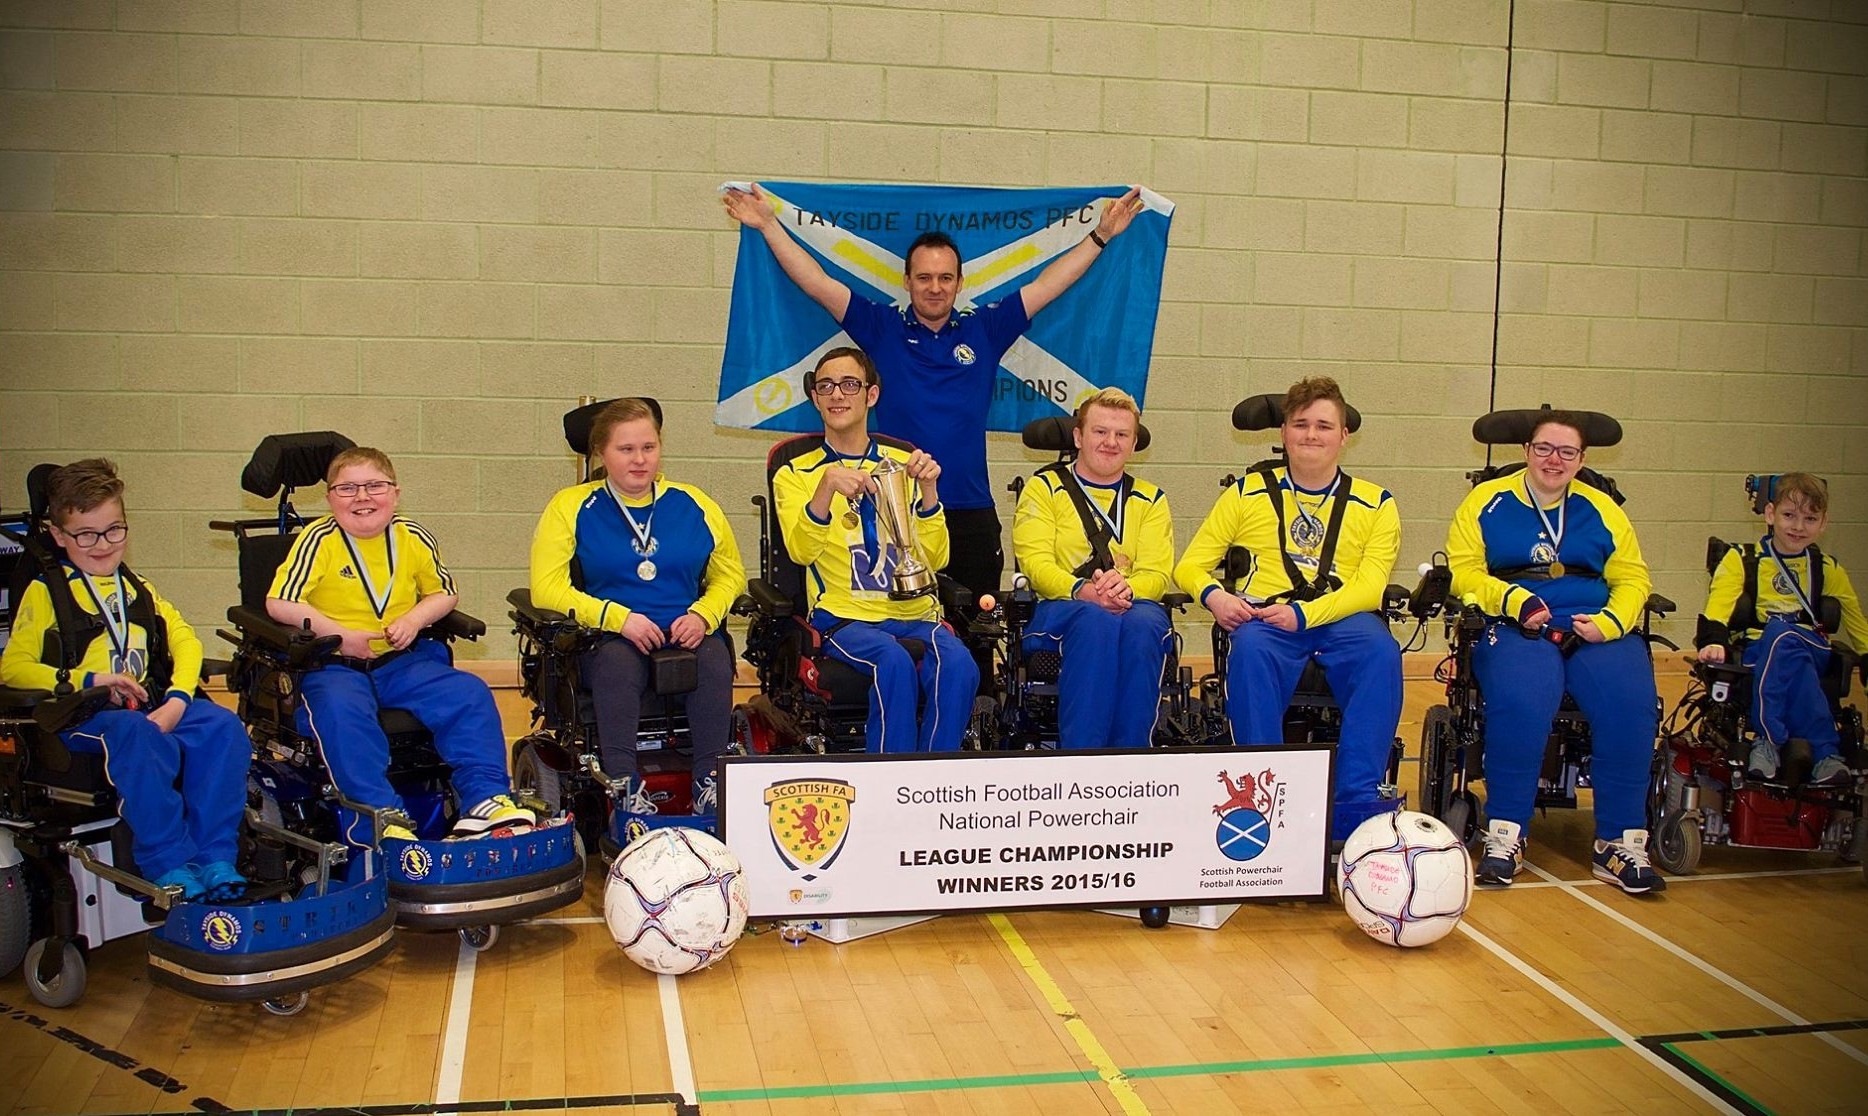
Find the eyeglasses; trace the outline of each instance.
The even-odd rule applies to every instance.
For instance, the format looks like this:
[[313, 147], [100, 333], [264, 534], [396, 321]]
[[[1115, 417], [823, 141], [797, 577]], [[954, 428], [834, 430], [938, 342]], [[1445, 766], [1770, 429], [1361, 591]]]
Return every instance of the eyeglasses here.
[[328, 485], [328, 492], [332, 495], [347, 499], [355, 497], [361, 493], [376, 496], [384, 495], [398, 486], [393, 482], [382, 480], [358, 483], [347, 482]]
[[88, 549], [96, 546], [101, 542], [112, 544], [120, 543], [125, 539], [129, 528], [126, 523], [118, 523], [102, 530], [83, 530], [66, 533], [79, 548]]
[[1535, 442], [1527, 444], [1531, 453], [1540, 458], [1548, 458], [1554, 455], [1560, 460], [1566, 463], [1574, 462], [1580, 459], [1584, 451], [1580, 448], [1566, 445], [1562, 446], [1545, 442]]
[[867, 386], [864, 382], [851, 378], [833, 381], [825, 379], [815, 381], [812, 388], [814, 394], [827, 397], [838, 391], [845, 395], [857, 395]]

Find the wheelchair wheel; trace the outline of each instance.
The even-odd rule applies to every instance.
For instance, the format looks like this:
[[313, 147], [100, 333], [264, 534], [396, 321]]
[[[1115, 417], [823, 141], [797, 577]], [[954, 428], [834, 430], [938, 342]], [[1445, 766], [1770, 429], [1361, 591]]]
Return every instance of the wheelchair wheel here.
[[1652, 849], [1654, 862], [1665, 871], [1674, 875], [1690, 875], [1699, 864], [1703, 849], [1703, 836], [1699, 823], [1683, 814], [1670, 814], [1663, 819], [1656, 834]]
[[530, 787], [549, 809], [552, 816], [559, 814], [564, 808], [561, 773], [540, 760], [535, 747], [530, 741], [522, 740], [515, 744], [512, 762], [512, 780], [516, 788]]
[[49, 1008], [64, 1008], [76, 1003], [83, 995], [88, 980], [83, 954], [74, 942], [66, 942], [64, 946], [63, 963], [60, 973], [48, 981], [41, 980], [38, 973], [39, 962], [51, 939], [41, 939], [30, 946], [25, 955], [23, 973], [28, 989], [38, 1002]]
[[1423, 717], [1418, 765], [1418, 798], [1413, 808], [1442, 820], [1457, 832], [1448, 813], [1455, 800], [1451, 790], [1455, 747], [1454, 716], [1452, 709], [1447, 704], [1436, 704], [1428, 709]]
[[261, 1001], [263, 1008], [272, 1015], [284, 1017], [294, 1016], [302, 1012], [309, 1003], [310, 995], [309, 991], [302, 991], [295, 994]]
[[1473, 794], [1468, 791], [1461, 791], [1448, 803], [1442, 822], [1453, 832], [1460, 837], [1462, 843], [1471, 844], [1478, 831], [1478, 804]]
[[499, 926], [495, 924], [481, 926], [469, 926], [460, 928], [459, 935], [462, 942], [475, 952], [484, 952], [492, 948], [499, 938]]
[[18, 967], [27, 950], [30, 931], [31, 911], [30, 897], [22, 865], [0, 869], [0, 977], [8, 976]]

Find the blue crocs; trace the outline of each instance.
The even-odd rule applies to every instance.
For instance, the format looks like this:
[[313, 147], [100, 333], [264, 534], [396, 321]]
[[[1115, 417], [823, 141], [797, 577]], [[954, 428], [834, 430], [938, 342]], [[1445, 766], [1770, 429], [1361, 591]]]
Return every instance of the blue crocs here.
[[182, 865], [159, 876], [153, 881], [155, 885], [162, 888], [177, 887], [181, 889], [180, 901], [192, 901], [202, 897], [207, 889], [193, 865]]

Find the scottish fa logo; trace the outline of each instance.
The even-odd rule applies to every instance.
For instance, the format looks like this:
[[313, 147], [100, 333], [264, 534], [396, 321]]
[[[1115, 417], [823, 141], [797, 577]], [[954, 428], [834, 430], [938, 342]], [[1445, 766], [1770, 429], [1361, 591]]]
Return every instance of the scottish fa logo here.
[[968, 366], [974, 364], [977, 358], [975, 352], [967, 345], [963, 343], [956, 346], [953, 352], [955, 360], [961, 365]]
[[243, 932], [243, 925], [233, 912], [215, 907], [204, 916], [200, 925], [200, 935], [209, 949], [219, 952], [229, 951], [237, 945]]
[[1223, 855], [1234, 861], [1249, 861], [1261, 855], [1271, 842], [1282, 794], [1274, 773], [1268, 769], [1254, 775], [1248, 772], [1235, 779], [1222, 769], [1217, 777], [1225, 793], [1225, 799], [1214, 806], [1211, 811], [1219, 818], [1215, 835], [1216, 846]]
[[427, 849], [416, 843], [410, 843], [399, 853], [398, 866], [403, 875], [410, 880], [420, 880], [426, 877], [433, 868], [433, 859]]
[[779, 856], [792, 871], [801, 873], [805, 880], [816, 879], [814, 868], [827, 868], [841, 851], [850, 828], [855, 788], [848, 782], [826, 779], [791, 780], [769, 786], [763, 796], [768, 809], [768, 828]]

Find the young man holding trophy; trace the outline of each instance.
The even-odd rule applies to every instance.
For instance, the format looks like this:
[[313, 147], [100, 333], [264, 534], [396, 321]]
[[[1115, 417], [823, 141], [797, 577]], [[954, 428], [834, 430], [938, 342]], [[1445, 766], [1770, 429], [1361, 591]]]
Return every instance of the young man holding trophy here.
[[[869, 413], [882, 393], [874, 363], [859, 349], [844, 347], [825, 352], [803, 382], [824, 422], [824, 442], [817, 452], [800, 455], [781, 467], [772, 480], [776, 511], [786, 550], [805, 569], [811, 621], [829, 655], [871, 676], [868, 750], [886, 753], [957, 750], [971, 714], [979, 679], [977, 666], [961, 641], [942, 622], [934, 571], [947, 565], [950, 538], [936, 488], [941, 468], [931, 456], [877, 443], [869, 434]], [[900, 642], [918, 639], [925, 648], [918, 663]]]

